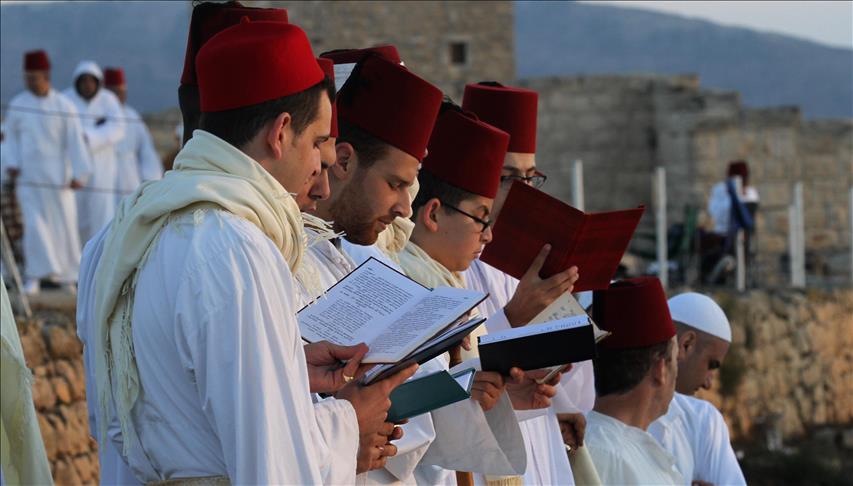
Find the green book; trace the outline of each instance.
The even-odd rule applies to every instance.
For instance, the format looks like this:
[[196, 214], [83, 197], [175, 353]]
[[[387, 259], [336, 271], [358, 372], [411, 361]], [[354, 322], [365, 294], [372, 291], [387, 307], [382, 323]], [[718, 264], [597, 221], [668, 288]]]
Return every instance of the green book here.
[[429, 374], [419, 378], [411, 380], [399, 386], [391, 393], [390, 397], [392, 404], [389, 410], [387, 421], [396, 422], [432, 411], [439, 408], [452, 404], [470, 397], [475, 369], [468, 368], [451, 375], [448, 371], [444, 370]]

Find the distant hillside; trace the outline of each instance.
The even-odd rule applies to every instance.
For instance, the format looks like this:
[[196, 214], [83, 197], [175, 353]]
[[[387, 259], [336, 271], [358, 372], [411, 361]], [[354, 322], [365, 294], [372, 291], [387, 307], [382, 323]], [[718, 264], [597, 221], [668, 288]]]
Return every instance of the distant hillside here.
[[723, 26], [709, 22], [633, 9], [562, 2], [516, 2], [516, 63], [519, 77], [532, 77], [571, 74], [629, 73], [637, 72], [670, 74], [697, 73], [703, 86], [740, 91], [744, 104], [752, 106], [799, 105], [807, 117], [853, 117], [853, 50], [829, 47], [791, 37]]
[[125, 69], [129, 84], [129, 102], [144, 112], [177, 106], [177, 90], [185, 52], [186, 38], [191, 8], [188, 2], [163, 1], [125, 2], [74, 2], [57, 3], [2, 4], [0, 8], [0, 35], [2, 39], [0, 57], [0, 98], [4, 104], [23, 88], [21, 74], [22, 54], [29, 49], [44, 48], [50, 54], [53, 66], [53, 83], [55, 88], [64, 89], [70, 85], [72, 72], [81, 59], [94, 59], [101, 67], [117, 65]]
[[[739, 91], [745, 104], [752, 106], [799, 105], [808, 117], [853, 117], [853, 50], [833, 48], [793, 38], [639, 10], [564, 2], [517, 2], [516, 7], [516, 61], [519, 77], [590, 73], [699, 73], [703, 86]], [[176, 93], [183, 60], [191, 3], [178, 1], [110, 2], [77, 2], [4, 4], [0, 8], [0, 99], [4, 103], [23, 88], [21, 78], [21, 55], [26, 49], [47, 48], [54, 62], [54, 85], [61, 89], [69, 86], [71, 73], [80, 59], [94, 59], [102, 65], [123, 65], [129, 78], [131, 103], [146, 113], [178, 105]]]

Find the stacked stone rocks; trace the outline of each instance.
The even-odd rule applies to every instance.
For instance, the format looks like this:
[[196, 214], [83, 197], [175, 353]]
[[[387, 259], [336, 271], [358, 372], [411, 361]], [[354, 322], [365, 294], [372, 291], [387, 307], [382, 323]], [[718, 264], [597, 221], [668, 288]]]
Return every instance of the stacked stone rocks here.
[[82, 356], [82, 345], [76, 335], [74, 310], [60, 311], [38, 311], [33, 320], [18, 320], [17, 324], [26, 360], [34, 375], [33, 398], [44, 443], [54, 480], [57, 485], [98, 484], [99, 475], [97, 445], [89, 432], [84, 370]]

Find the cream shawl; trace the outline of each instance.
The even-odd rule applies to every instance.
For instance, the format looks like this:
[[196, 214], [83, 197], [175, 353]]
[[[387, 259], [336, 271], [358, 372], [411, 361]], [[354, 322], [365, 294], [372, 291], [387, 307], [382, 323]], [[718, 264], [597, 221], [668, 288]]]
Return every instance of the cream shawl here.
[[257, 226], [278, 248], [294, 274], [298, 273], [304, 250], [305, 238], [301, 214], [294, 199], [273, 177], [254, 160], [230, 144], [207, 132], [197, 130], [175, 159], [174, 170], [167, 172], [162, 180], [144, 183], [119, 206], [105, 241], [104, 249], [95, 276], [95, 368], [96, 386], [100, 409], [100, 437], [105, 441], [110, 399], [114, 401], [124, 440], [124, 452], [127, 456], [130, 447], [137, 447], [138, 439], [131, 420], [131, 410], [139, 395], [140, 385], [133, 349], [131, 327], [136, 278], [163, 227], [173, 213], [199, 208], [219, 208], [245, 219]]
[[[379, 234], [375, 245], [387, 256], [393, 261], [400, 264], [400, 252], [404, 249], [410, 238], [415, 225], [410, 219], [402, 217], [396, 217], [392, 224]], [[413, 184], [408, 190], [411, 202], [415, 199], [419, 190], [419, 183], [416, 178]]]
[[412, 241], [408, 241], [399, 254], [400, 265], [404, 271], [408, 276], [424, 286], [431, 288], [442, 286], [458, 288], [466, 288], [466, 283], [464, 277], [461, 272], [453, 272], [434, 259], [425, 251]]

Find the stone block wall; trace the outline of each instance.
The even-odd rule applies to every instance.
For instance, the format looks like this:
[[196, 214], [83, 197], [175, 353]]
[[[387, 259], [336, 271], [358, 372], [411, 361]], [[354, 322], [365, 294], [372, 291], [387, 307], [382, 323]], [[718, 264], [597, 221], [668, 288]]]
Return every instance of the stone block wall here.
[[[402, 2], [380, 1], [357, 2], [279, 1], [254, 1], [247, 4], [254, 6], [287, 8], [290, 21], [297, 24], [307, 32], [316, 54], [333, 49], [360, 48], [390, 43], [397, 47], [405, 64], [418, 74], [436, 85], [460, 103], [465, 83], [486, 80], [511, 81], [515, 76], [513, 20], [513, 4], [508, 1], [410, 1]], [[451, 55], [451, 44], [465, 45], [465, 62], [453, 62]]]
[[33, 398], [43, 439], [54, 480], [57, 485], [73, 485], [98, 484], [99, 476], [97, 445], [90, 435], [82, 354], [82, 346], [76, 335], [73, 309], [65, 311], [38, 311], [33, 320], [19, 320], [17, 324], [27, 364], [34, 372]]
[[755, 439], [760, 441], [768, 428], [778, 428], [787, 444], [823, 426], [853, 427], [853, 291], [847, 290], [798, 292], [789, 290], [777, 291], [756, 290], [742, 295], [717, 291], [713, 298], [724, 308], [732, 324], [733, 344], [711, 391], [700, 391], [699, 396], [708, 399], [722, 410], [726, 418], [734, 440]]

